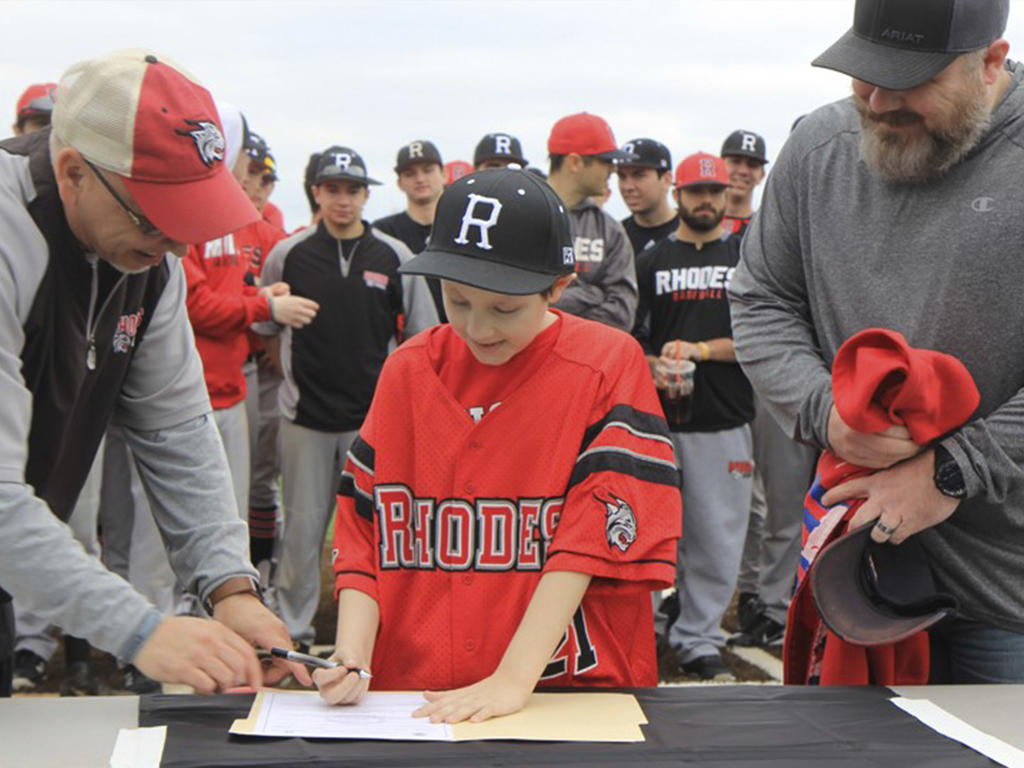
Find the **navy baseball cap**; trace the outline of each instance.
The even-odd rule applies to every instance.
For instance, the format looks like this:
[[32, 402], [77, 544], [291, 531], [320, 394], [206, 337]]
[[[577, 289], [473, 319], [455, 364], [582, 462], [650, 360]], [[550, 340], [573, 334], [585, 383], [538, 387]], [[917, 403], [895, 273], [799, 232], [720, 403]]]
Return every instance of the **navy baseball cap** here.
[[550, 287], [558, 277], [574, 272], [574, 250], [567, 211], [562, 201], [547, 183], [530, 172], [518, 169], [503, 168], [479, 171], [456, 180], [446, 188], [439, 201], [427, 248], [398, 269], [400, 273], [425, 275], [449, 280], [496, 293], [519, 295], [542, 292]]
[[515, 137], [505, 133], [487, 133], [478, 143], [475, 149], [473, 162], [474, 166], [478, 166], [483, 162], [489, 160], [501, 160], [516, 163], [525, 168], [529, 163], [524, 157], [520, 141]]
[[742, 129], [738, 129], [730, 134], [723, 143], [720, 154], [723, 158], [729, 156], [741, 156], [753, 159], [763, 164], [768, 164], [766, 148], [766, 143], [763, 137], [756, 133]]
[[645, 167], [655, 169], [660, 173], [672, 171], [672, 163], [670, 151], [664, 144], [649, 138], [636, 138], [622, 144], [621, 151], [627, 155], [632, 155], [631, 159], [618, 161], [617, 165], [621, 167]]
[[334, 145], [321, 152], [318, 159], [312, 184], [317, 185], [327, 181], [336, 180], [354, 181], [366, 185], [379, 185], [380, 182], [368, 177], [365, 163], [359, 154], [351, 148]]
[[439, 151], [432, 142], [425, 140], [416, 140], [400, 148], [397, 154], [395, 170], [397, 174], [406, 168], [417, 163], [436, 164], [443, 168], [444, 164]]
[[909, 637], [958, 611], [959, 603], [955, 597], [938, 590], [919, 538], [912, 536], [899, 545], [875, 542], [870, 537], [873, 522], [838, 538], [820, 552], [810, 570], [812, 594], [822, 620], [832, 632], [848, 643], [863, 646], [891, 644]]
[[890, 90], [907, 90], [927, 82], [960, 55], [986, 47], [1004, 33], [1009, 11], [1009, 0], [856, 0], [853, 27], [828, 49], [811, 62], [813, 66], [836, 70], [864, 82]]

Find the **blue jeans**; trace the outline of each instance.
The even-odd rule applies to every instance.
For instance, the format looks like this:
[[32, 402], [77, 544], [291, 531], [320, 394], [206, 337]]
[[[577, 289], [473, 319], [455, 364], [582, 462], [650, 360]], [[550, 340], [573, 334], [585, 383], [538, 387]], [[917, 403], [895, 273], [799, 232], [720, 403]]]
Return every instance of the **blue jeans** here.
[[960, 618], [955, 618], [938, 623], [929, 630], [931, 659], [929, 684], [1024, 683], [1024, 634], [1013, 632], [976, 621]]

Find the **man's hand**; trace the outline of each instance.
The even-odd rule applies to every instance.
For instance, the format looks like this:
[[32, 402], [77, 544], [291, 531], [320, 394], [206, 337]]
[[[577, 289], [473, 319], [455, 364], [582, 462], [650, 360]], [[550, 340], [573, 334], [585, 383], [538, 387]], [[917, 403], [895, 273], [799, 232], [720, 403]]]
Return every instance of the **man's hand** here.
[[331, 704], [355, 704], [363, 698], [369, 686], [369, 680], [361, 678], [353, 669], [362, 669], [370, 673], [368, 660], [360, 659], [351, 648], [337, 648], [330, 658], [342, 665], [333, 669], [318, 669], [313, 672], [313, 680], [318, 688], [321, 697]]
[[264, 295], [270, 297], [274, 297], [290, 295], [290, 285], [285, 282], [277, 282], [272, 284], [262, 287], [259, 292]]
[[200, 693], [209, 693], [245, 684], [255, 687], [262, 685], [260, 665], [252, 647], [228, 628], [215, 622], [193, 617], [167, 617], [160, 623], [136, 656], [134, 663], [144, 674], [158, 681], [187, 684]]
[[[248, 649], [254, 660], [256, 655], [251, 646], [268, 649], [274, 647], [292, 648], [292, 642], [287, 629], [283, 622], [271, 612], [253, 594], [241, 593], [226, 597], [214, 605], [214, 619], [232, 630], [249, 643]], [[305, 665], [274, 658], [273, 664], [265, 669], [257, 684], [273, 685], [291, 672], [302, 685], [311, 686], [313, 682]]]
[[680, 340], [670, 340], [663, 345], [660, 356], [666, 363], [678, 359], [685, 359], [699, 362], [703, 360], [700, 345]]
[[[948, 518], [959, 504], [958, 500], [942, 494], [934, 485], [934, 451], [930, 449], [925, 452], [885, 470], [843, 483], [829, 490], [822, 498], [822, 505], [827, 507], [848, 499], [867, 499], [849, 522], [848, 528], [852, 530], [877, 519], [886, 528], [873, 527], [870, 537], [877, 542], [901, 543], [911, 536]], [[886, 529], [893, 529], [890, 535], [885, 533]]]
[[858, 432], [845, 423], [833, 405], [829, 415], [827, 431], [827, 438], [834, 454], [846, 461], [861, 467], [876, 469], [884, 469], [920, 453], [922, 447], [913, 442], [907, 429], [901, 426], [894, 426], [880, 432], [872, 433]]
[[535, 681], [523, 682], [496, 672], [490, 676], [472, 685], [444, 692], [423, 692], [428, 702], [413, 712], [413, 717], [428, 717], [432, 723], [458, 723], [467, 719], [471, 722], [480, 722], [493, 717], [514, 713], [522, 709], [533, 689]]
[[272, 297], [271, 304], [271, 319], [276, 323], [293, 328], [301, 328], [311, 323], [316, 316], [319, 306], [317, 302], [304, 297], [289, 295]]

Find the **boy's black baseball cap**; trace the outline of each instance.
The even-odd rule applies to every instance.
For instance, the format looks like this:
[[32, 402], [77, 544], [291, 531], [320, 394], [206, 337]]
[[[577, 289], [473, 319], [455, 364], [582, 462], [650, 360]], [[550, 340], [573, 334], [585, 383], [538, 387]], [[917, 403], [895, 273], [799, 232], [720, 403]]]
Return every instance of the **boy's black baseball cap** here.
[[899, 545], [875, 542], [870, 537], [873, 523], [855, 530], [834, 541], [821, 551], [811, 567], [810, 575], [813, 598], [824, 623], [834, 633], [848, 643], [863, 646], [883, 645], [897, 642], [931, 626], [960, 608], [956, 597], [938, 591], [919, 538], [913, 535]]
[[558, 277], [574, 272], [574, 253], [569, 221], [565, 205], [545, 181], [524, 170], [506, 168], [485, 170], [462, 177], [448, 186], [440, 198], [427, 248], [400, 268], [400, 273], [426, 275], [450, 280], [492, 292], [514, 295], [538, 293], [548, 289]]
[[856, 0], [853, 27], [828, 49], [812, 62], [813, 66], [833, 69], [870, 84], [891, 90], [907, 90], [927, 82], [961, 54], [984, 48], [1002, 35], [1006, 27], [1010, 0]]

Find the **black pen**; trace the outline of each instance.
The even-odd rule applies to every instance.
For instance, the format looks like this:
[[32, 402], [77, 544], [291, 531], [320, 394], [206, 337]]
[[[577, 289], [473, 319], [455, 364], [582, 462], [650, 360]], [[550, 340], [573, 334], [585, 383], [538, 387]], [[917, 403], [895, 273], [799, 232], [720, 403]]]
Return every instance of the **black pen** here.
[[[271, 656], [282, 658], [309, 666], [323, 668], [335, 668], [342, 666], [338, 662], [291, 650], [275, 647], [271, 647], [270, 652]], [[361, 679], [368, 679], [373, 678], [371, 674], [360, 668], [356, 668], [346, 667], [348, 671], [357, 673]]]

